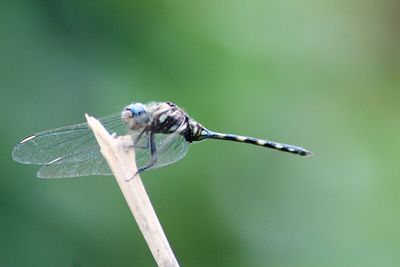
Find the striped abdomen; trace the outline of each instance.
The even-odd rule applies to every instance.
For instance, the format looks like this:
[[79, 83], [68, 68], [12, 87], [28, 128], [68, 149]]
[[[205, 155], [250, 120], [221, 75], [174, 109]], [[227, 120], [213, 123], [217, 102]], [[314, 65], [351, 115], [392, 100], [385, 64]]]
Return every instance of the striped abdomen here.
[[241, 136], [229, 134], [215, 133], [217, 132], [208, 131], [208, 134], [203, 139], [209, 138], [214, 139], [222, 140], [226, 140], [245, 143], [266, 147], [277, 150], [286, 152], [303, 156], [308, 156], [312, 154], [311, 152], [301, 147], [285, 144], [275, 142], [266, 140], [258, 139], [257, 138]]

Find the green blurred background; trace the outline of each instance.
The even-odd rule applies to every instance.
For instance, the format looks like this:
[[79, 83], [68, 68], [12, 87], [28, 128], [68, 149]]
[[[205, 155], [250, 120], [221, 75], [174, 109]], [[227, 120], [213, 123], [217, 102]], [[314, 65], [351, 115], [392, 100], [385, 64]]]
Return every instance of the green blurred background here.
[[113, 177], [86, 177], [74, 179], [43, 180], [35, 178], [37, 167], [18, 164], [11, 159], [11, 148], [23, 137], [33, 132], [81, 122], [86, 111], [97, 117], [116, 112], [132, 101], [172, 101], [183, 107], [196, 119], [211, 129], [259, 137], [303, 146], [313, 151], [316, 156], [306, 159], [253, 146], [219, 141], [209, 141], [192, 146], [187, 156], [176, 164], [143, 174], [142, 178], [181, 266], [400, 266], [400, 166], [399, 162], [400, 106], [400, 5], [398, 1], [320, 1], [314, 0], [292, 1], [201, 1], [163, 0], [141, 1], [2, 1], [0, 5], [0, 110], [2, 114], [0, 201], [0, 266], [156, 266], [153, 260]]

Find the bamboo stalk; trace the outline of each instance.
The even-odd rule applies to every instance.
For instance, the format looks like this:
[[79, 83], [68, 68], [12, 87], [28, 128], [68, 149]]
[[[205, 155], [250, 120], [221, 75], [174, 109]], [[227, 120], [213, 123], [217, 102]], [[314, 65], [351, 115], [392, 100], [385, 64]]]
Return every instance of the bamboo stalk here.
[[131, 179], [137, 170], [135, 159], [135, 154], [134, 149], [128, 149], [129, 145], [132, 145], [132, 138], [125, 136], [117, 137], [110, 135], [97, 119], [86, 114], [85, 115], [89, 126], [93, 132], [101, 149], [101, 152], [108, 163], [116, 179], [132, 213], [147, 243], [156, 262], [159, 267], [180, 267], [169, 244], [143, 185], [140, 176], [138, 175]]

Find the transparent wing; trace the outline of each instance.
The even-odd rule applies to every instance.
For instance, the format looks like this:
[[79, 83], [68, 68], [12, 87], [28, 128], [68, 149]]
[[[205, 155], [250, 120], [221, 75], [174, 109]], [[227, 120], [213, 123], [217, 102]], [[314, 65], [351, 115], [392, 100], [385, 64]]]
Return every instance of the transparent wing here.
[[111, 175], [112, 173], [106, 161], [101, 154], [100, 150], [97, 150], [96, 155], [91, 158], [80, 161], [62, 161], [43, 166], [38, 170], [37, 176], [41, 178], [59, 178], [74, 177], [92, 175]]
[[174, 135], [173, 138], [169, 139], [164, 139], [164, 141], [161, 145], [159, 151], [159, 157], [155, 165], [150, 168], [151, 169], [157, 168], [172, 164], [181, 159], [185, 156], [187, 152], [189, 147], [189, 143], [186, 141], [182, 135]]
[[[64, 158], [51, 164], [43, 166], [38, 173], [38, 177], [47, 178], [51, 178], [72, 177], [90, 175], [111, 175], [112, 173], [107, 163], [102, 156], [99, 147], [90, 153], [86, 153], [85, 159], [81, 155], [78, 160], [73, 161], [67, 158]], [[155, 135], [157, 146], [158, 160], [150, 169], [159, 168], [173, 163], [183, 158], [186, 154], [188, 150], [188, 144], [184, 138], [178, 134], [171, 134], [167, 135], [163, 134], [157, 134]], [[135, 150], [137, 167], [141, 168], [148, 165], [151, 159], [150, 149], [148, 146], [148, 136], [144, 135], [137, 142]], [[134, 140], [138, 134], [137, 130], [129, 133]], [[73, 156], [73, 158], [77, 158], [77, 156]]]
[[[111, 173], [105, 161], [102, 156], [98, 145], [92, 132], [86, 123], [74, 125], [45, 131], [27, 137], [15, 146], [12, 155], [13, 159], [21, 163], [45, 165], [38, 171], [38, 176], [50, 178], [81, 176], [95, 174], [109, 174]], [[127, 133], [127, 129], [121, 119], [120, 113], [116, 113], [99, 119], [109, 132], [115, 132], [119, 135], [123, 135]]]
[[[186, 154], [188, 150], [189, 143], [185, 140], [183, 136], [177, 133], [165, 135], [166, 134], [155, 134], [156, 141], [157, 147], [158, 158], [155, 164], [149, 169], [153, 169], [162, 167], [173, 163], [183, 158]], [[151, 160], [151, 156], [150, 149], [145, 149], [135, 148], [136, 155], [136, 159], [137, 167], [140, 168], [147, 166]]]
[[[13, 159], [21, 163], [43, 165], [37, 174], [38, 177], [45, 178], [52, 178], [73, 177], [91, 175], [112, 175], [111, 170], [101, 154], [100, 149], [92, 132], [86, 123], [73, 125], [45, 131], [34, 134], [23, 139], [14, 148], [12, 155]], [[188, 148], [188, 144], [178, 129], [174, 134], [155, 134], [157, 147], [158, 159], [156, 163], [150, 169], [157, 168], [171, 164], [183, 158], [187, 152]], [[134, 141], [139, 132], [128, 130], [121, 118], [120, 112], [99, 119], [106, 129], [111, 133], [115, 132], [118, 135], [131, 135]], [[147, 166], [151, 158], [148, 136], [144, 133], [137, 142], [135, 150], [136, 154], [136, 160], [138, 168]]]

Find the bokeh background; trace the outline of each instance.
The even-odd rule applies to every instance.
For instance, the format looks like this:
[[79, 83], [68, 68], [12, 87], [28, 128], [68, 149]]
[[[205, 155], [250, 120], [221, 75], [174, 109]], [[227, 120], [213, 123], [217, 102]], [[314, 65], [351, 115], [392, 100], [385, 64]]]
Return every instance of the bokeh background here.
[[85, 177], [73, 179], [43, 180], [35, 178], [37, 167], [18, 164], [11, 159], [12, 147], [23, 137], [33, 132], [81, 122], [86, 111], [97, 117], [116, 112], [132, 101], [172, 101], [183, 107], [196, 119], [211, 129], [264, 138], [304, 146], [316, 154], [306, 159], [253, 146], [219, 141], [209, 141], [193, 145], [185, 158], [174, 165], [145, 173], [142, 178], [181, 266], [400, 266], [400, 166], [399, 161], [400, 137], [400, 5], [398, 1], [343, 1], [291, 0], [208, 1], [153, 0], [149, 1], [45, 1], [15, 1], [1, 0], [0, 5], [0, 110], [1, 114], [0, 245], [0, 266], [156, 266], [113, 177]]

